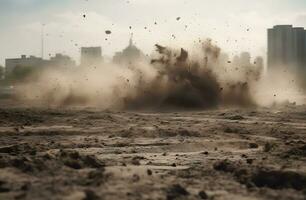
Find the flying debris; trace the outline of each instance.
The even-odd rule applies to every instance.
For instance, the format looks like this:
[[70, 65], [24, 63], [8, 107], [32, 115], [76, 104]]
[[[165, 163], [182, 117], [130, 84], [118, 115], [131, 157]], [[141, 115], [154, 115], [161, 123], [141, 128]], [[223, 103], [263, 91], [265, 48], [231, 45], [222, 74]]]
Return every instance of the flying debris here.
[[108, 34], [108, 35], [112, 33], [110, 30], [106, 30], [105, 33]]

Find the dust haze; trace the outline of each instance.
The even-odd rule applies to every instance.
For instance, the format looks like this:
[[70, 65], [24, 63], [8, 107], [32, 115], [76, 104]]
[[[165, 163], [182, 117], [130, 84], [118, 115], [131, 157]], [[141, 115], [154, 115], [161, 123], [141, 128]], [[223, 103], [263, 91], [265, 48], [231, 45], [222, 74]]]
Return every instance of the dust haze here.
[[[158, 109], [167, 108], [196, 109], [217, 108], [227, 106], [240, 106], [244, 107], [269, 106], [285, 102], [299, 102], [298, 95], [300, 91], [292, 74], [278, 72], [274, 73], [273, 81], [264, 75], [264, 70], [255, 65], [245, 66], [239, 61], [231, 61], [222, 50], [210, 39], [205, 39], [191, 48], [169, 47], [156, 44], [156, 51], [149, 57], [145, 59], [132, 61], [127, 64], [118, 65], [111, 62], [93, 66], [70, 68], [49, 68], [29, 77], [20, 84], [16, 85], [16, 98], [20, 101], [29, 105], [52, 106], [82, 106], [97, 107], [105, 109]], [[283, 87], [278, 87], [280, 82]]]

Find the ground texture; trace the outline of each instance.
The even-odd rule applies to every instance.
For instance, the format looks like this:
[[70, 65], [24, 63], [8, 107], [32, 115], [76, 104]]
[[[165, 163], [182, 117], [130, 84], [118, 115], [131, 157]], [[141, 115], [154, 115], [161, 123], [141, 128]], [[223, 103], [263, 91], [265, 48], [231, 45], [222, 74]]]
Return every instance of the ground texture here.
[[4, 108], [0, 109], [0, 199], [69, 199], [73, 200], [118, 199], [165, 199], [169, 200], [180, 199], [285, 199], [306, 199], [306, 107], [296, 106], [270, 109], [227, 109], [191, 112], [121, 112], [101, 111], [93, 109], [72, 109]]

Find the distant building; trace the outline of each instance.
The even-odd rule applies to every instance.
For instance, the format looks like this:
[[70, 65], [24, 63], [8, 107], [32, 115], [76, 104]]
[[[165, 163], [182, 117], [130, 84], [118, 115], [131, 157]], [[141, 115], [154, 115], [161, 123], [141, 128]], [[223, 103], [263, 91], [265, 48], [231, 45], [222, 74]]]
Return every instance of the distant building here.
[[256, 68], [261, 70], [262, 72], [264, 69], [264, 61], [262, 57], [256, 57], [254, 61], [254, 66], [255, 64]]
[[250, 53], [248, 52], [242, 52], [240, 55], [240, 56], [235, 55], [233, 58], [233, 61], [231, 62], [232, 66], [237, 70], [238, 68], [240, 72], [245, 72], [246, 76], [246, 78], [253, 78], [253, 80], [259, 80], [262, 76], [264, 72], [264, 61], [262, 57], [257, 57], [253, 60]]
[[26, 57], [26, 55], [22, 55], [21, 58], [6, 59], [5, 62], [5, 76], [7, 76], [12, 73], [15, 68], [18, 67], [43, 67], [48, 65], [50, 63], [46, 60], [41, 59], [43, 58], [36, 57], [34, 56]]
[[72, 67], [76, 66], [76, 64], [74, 60], [73, 60], [68, 56], [60, 54], [56, 54], [55, 56], [50, 58], [49, 66], [50, 65], [54, 67]]
[[[243, 52], [238, 56], [239, 55], [235, 55], [233, 58], [233, 62], [232, 62], [234, 66], [239, 67], [246, 67], [253, 66], [253, 64], [251, 62], [251, 54], [248, 52]], [[256, 62], [255, 59], [254, 62]]]
[[229, 55], [223, 52], [221, 52], [219, 58], [219, 62], [222, 63], [228, 63], [229, 61]]
[[113, 58], [113, 62], [119, 64], [127, 64], [132, 63], [136, 61], [143, 60], [145, 59], [145, 57], [141, 50], [140, 50], [135, 46], [133, 42], [132, 38], [131, 36], [129, 43], [129, 45], [121, 52], [116, 52]]
[[241, 66], [240, 63], [240, 57], [237, 55], [236, 54], [233, 58], [232, 65], [233, 63], [233, 65], [238, 67], [239, 66], [240, 67]]
[[0, 80], [3, 80], [4, 78], [5, 72], [5, 68], [4, 67], [0, 65]]
[[258, 74], [259, 79], [262, 75], [263, 75], [265, 70], [264, 69], [264, 59], [261, 57], [259, 56], [255, 58], [254, 62], [255, 68]]
[[17, 67], [30, 67], [39, 69], [49, 67], [60, 67], [71, 66], [75, 66], [75, 62], [68, 56], [67, 56], [60, 54], [56, 54], [55, 57], [51, 57], [50, 60], [45, 60], [39, 57], [31, 56], [27, 57], [26, 55], [22, 55], [20, 58], [6, 59], [5, 62], [5, 75], [6, 77], [10, 75], [14, 70]]
[[272, 29], [268, 29], [268, 71], [282, 67], [284, 67], [290, 70], [295, 72], [306, 71], [306, 32], [304, 28], [298, 27], [294, 27], [291, 25], [276, 25]]
[[81, 50], [81, 66], [90, 67], [101, 64], [103, 62], [102, 51], [101, 47], [82, 47]]
[[251, 56], [249, 52], [242, 52], [240, 55], [240, 65], [243, 66], [250, 66], [251, 64]]

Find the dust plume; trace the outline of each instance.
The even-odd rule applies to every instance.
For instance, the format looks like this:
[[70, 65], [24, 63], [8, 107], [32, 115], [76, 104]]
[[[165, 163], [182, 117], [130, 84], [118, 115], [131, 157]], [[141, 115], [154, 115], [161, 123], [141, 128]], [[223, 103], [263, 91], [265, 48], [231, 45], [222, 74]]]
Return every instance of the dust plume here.
[[117, 65], [112, 63], [103, 63], [98, 66], [92, 67], [64, 68], [66, 69], [49, 68], [41, 72], [39, 76], [32, 78], [16, 87], [18, 99], [31, 104], [46, 106], [75, 106], [73, 105], [100, 107], [106, 109], [126, 109], [169, 108], [196, 109], [217, 108], [223, 106], [242, 106], [246, 107], [259, 105], [258, 96], [254, 95], [254, 89], [258, 92], [261, 79], [262, 71], [255, 66], [242, 66], [238, 63], [229, 61], [219, 47], [214, 45], [212, 41], [208, 39], [198, 45], [191, 50], [170, 48], [157, 44], [155, 53], [150, 60], [144, 60], [132, 62], [128, 64]]
[[189, 108], [213, 108], [222, 105], [230, 105], [251, 106], [255, 105], [249, 93], [248, 84], [247, 80], [237, 81], [238, 79], [227, 77], [225, 71], [227, 66], [220, 61], [220, 57], [221, 49], [213, 44], [211, 40], [207, 40], [202, 43], [195, 54], [191, 55], [183, 48], [178, 51], [159, 45], [155, 45], [158, 53], [157, 58], [151, 60], [151, 65], [158, 71], [157, 75], [151, 84], [146, 87], [146, 93], [140, 92], [136, 99], [129, 99], [130, 102], [135, 102], [140, 96], [140, 99], [146, 98], [150, 98], [158, 99], [158, 106]]
[[278, 69], [270, 69], [268, 74], [266, 76], [262, 76], [261, 80], [253, 86], [252, 91], [254, 99], [259, 102], [261, 106], [270, 106], [283, 105], [296, 104], [300, 105], [305, 103], [305, 100], [303, 96], [303, 88], [299, 81], [299, 77], [295, 72], [288, 70], [288, 66], [278, 66]]

